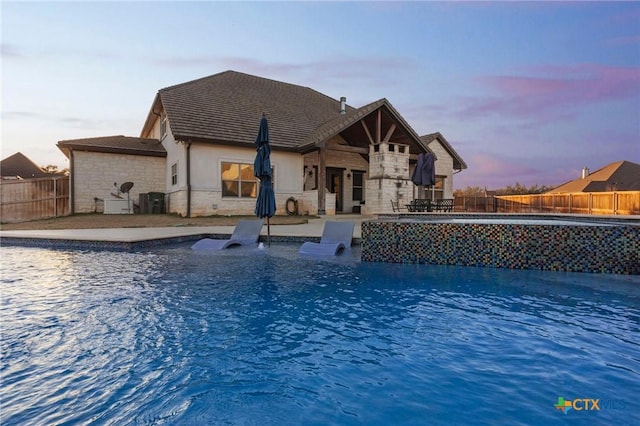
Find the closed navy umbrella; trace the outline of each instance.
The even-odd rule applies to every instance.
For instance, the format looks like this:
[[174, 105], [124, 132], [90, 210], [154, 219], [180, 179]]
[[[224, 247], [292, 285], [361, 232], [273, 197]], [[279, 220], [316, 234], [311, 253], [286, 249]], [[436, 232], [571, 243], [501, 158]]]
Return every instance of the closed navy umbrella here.
[[266, 118], [263, 114], [260, 124], [259, 132], [255, 142], [257, 145], [257, 154], [254, 163], [254, 174], [260, 181], [260, 186], [256, 202], [255, 213], [258, 218], [267, 218], [268, 240], [268, 244], [270, 247], [270, 223], [269, 218], [273, 216], [276, 210], [275, 195], [273, 189], [270, 156], [270, 152], [268, 122]]

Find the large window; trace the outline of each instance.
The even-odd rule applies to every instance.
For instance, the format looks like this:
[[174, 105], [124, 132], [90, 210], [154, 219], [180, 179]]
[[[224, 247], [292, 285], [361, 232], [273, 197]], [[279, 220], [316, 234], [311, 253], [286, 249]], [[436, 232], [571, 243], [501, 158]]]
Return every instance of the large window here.
[[257, 181], [254, 175], [253, 165], [251, 164], [231, 163], [223, 162], [221, 170], [222, 184], [222, 197], [231, 197], [254, 198], [257, 196]]

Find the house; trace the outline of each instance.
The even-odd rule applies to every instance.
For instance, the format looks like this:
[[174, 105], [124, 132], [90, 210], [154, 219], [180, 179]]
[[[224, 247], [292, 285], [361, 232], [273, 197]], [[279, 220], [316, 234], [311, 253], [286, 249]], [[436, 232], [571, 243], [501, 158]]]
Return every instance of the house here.
[[151, 192], [166, 192], [166, 161], [167, 153], [159, 140], [118, 135], [101, 137], [59, 141], [58, 148], [69, 158], [70, 170], [70, 194], [72, 213], [85, 213], [98, 211], [104, 200], [119, 196], [118, 190], [124, 182], [134, 182], [131, 193], [135, 202], [140, 195]]
[[38, 166], [21, 152], [18, 152], [4, 159], [0, 163], [0, 173], [3, 179], [22, 179], [45, 178], [49, 178], [57, 176], [63, 176], [62, 172], [53, 174], [45, 172], [42, 168]]
[[453, 198], [453, 183], [452, 174], [458, 173], [467, 168], [466, 164], [446, 139], [440, 132], [430, 134], [421, 136], [421, 139], [436, 156], [438, 159], [435, 163], [436, 184], [428, 188], [421, 187], [417, 188], [418, 198], [440, 199]]
[[[262, 114], [268, 118], [277, 213], [326, 214], [353, 212], [373, 213], [390, 210], [389, 200], [408, 200], [417, 197], [453, 198], [452, 174], [467, 167], [441, 133], [420, 137], [387, 99], [383, 98], [358, 108], [350, 107], [344, 98], [335, 100], [310, 88], [232, 71], [225, 72], [161, 89], [155, 96], [139, 137], [118, 136], [60, 141], [57, 145], [70, 160], [72, 204], [76, 213], [94, 211], [96, 198], [109, 197], [119, 182], [133, 182], [132, 196], [158, 190], [165, 194], [166, 211], [189, 217], [219, 214], [253, 214], [258, 183], [253, 174], [253, 163], [256, 153], [255, 140]], [[426, 191], [413, 185], [409, 177], [420, 153], [433, 152], [436, 158], [437, 190]]]
[[640, 164], [635, 163], [628, 161], [619, 161], [610, 164], [592, 173], [585, 167], [580, 178], [565, 183], [547, 192], [549, 193], [599, 192], [620, 191], [640, 191]]

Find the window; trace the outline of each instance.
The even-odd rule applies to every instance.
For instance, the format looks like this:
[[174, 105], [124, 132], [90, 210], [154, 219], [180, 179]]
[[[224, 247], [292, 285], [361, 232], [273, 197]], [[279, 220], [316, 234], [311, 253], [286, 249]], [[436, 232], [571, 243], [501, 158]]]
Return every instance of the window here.
[[434, 186], [433, 187], [433, 199], [443, 199], [444, 197], [444, 190], [445, 176], [436, 176], [436, 181]]
[[251, 164], [231, 163], [223, 162], [221, 170], [222, 184], [222, 197], [229, 197], [252, 198], [257, 198], [257, 180], [254, 175], [253, 165]]
[[162, 139], [166, 136], [167, 132], [167, 124], [168, 122], [166, 114], [163, 112], [160, 118], [160, 139]]
[[352, 176], [353, 176], [352, 191], [352, 199], [355, 201], [363, 201], [364, 195], [363, 189], [364, 183], [364, 173], [360, 171], [353, 171]]
[[177, 185], [178, 181], [177, 163], [174, 163], [171, 167], [171, 184], [173, 185]]

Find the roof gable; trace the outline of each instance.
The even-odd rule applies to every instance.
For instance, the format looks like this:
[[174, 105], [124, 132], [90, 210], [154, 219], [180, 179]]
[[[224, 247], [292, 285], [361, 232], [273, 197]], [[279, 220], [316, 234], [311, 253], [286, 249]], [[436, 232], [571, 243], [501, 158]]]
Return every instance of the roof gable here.
[[385, 131], [392, 124], [398, 123], [389, 140], [409, 145], [411, 151], [417, 154], [422, 152], [429, 151], [428, 147], [423, 143], [418, 135], [397, 111], [385, 97], [381, 99], [356, 109], [352, 109], [345, 113], [323, 124], [315, 130], [303, 144], [302, 149], [314, 147], [315, 145], [323, 142], [337, 134], [342, 134], [350, 142], [357, 141], [363, 141], [368, 145], [369, 143], [368, 138], [362, 128], [361, 121], [369, 128], [374, 129], [376, 119], [372, 114], [377, 111], [383, 111], [387, 122]]
[[439, 131], [434, 133], [421, 136], [421, 140], [428, 145], [436, 140], [440, 143], [451, 156], [453, 159], [453, 163], [454, 169], [459, 170], [467, 169], [467, 165], [458, 153], [454, 149], [451, 145], [446, 139]]

